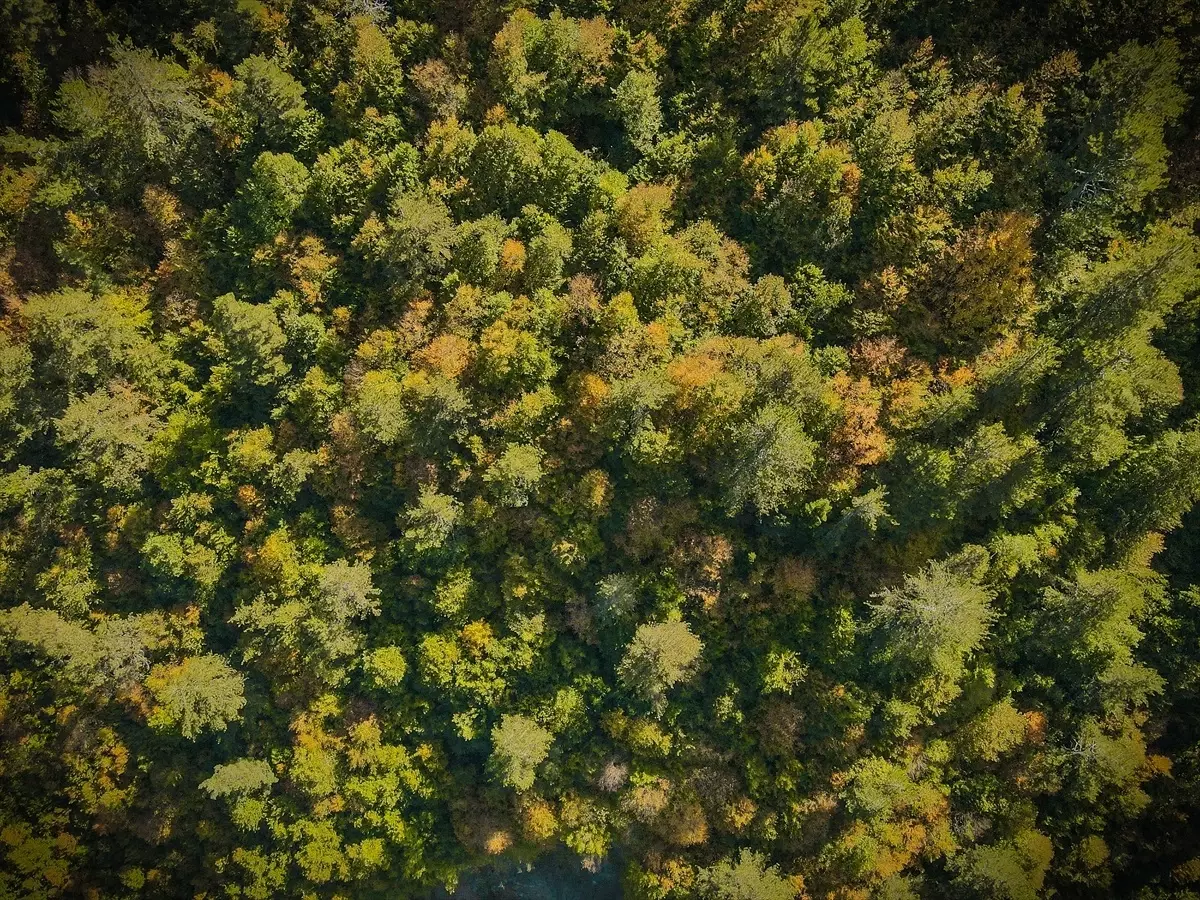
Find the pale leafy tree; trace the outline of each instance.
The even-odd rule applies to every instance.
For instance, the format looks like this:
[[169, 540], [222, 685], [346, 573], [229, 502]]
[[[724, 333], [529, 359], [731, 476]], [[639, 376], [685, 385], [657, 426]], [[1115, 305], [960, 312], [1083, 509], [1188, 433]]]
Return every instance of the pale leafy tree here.
[[564, 266], [572, 251], [572, 240], [568, 231], [556, 222], [551, 222], [530, 241], [523, 270], [525, 284], [530, 291], [541, 289], [554, 291], [561, 287], [564, 279]]
[[505, 715], [492, 730], [492, 753], [491, 762], [497, 775], [504, 784], [518, 791], [524, 791], [533, 786], [538, 765], [546, 759], [554, 737], [530, 718], [519, 715]]
[[484, 480], [491, 485], [501, 503], [508, 506], [519, 507], [527, 505], [535, 488], [544, 475], [542, 464], [544, 453], [538, 448], [530, 445], [510, 444], [484, 474]]
[[649, 153], [660, 134], [663, 124], [661, 104], [658, 92], [659, 84], [657, 77], [651, 72], [636, 69], [629, 72], [615, 89], [612, 101], [615, 112], [625, 131], [628, 140], [632, 147], [641, 153]]
[[79, 289], [66, 289], [33, 296], [22, 305], [21, 317], [29, 331], [30, 343], [41, 365], [35, 365], [34, 374], [42, 388], [60, 385], [65, 392], [78, 395], [92, 392], [120, 378], [145, 391], [157, 387], [165, 368], [163, 352], [149, 338], [150, 315], [144, 299], [136, 295], [108, 293], [97, 296]]
[[213, 798], [217, 798], [256, 793], [269, 789], [277, 780], [272, 768], [265, 760], [244, 758], [230, 763], [216, 766], [211, 777], [200, 783], [200, 788]]
[[449, 211], [443, 202], [419, 192], [407, 192], [396, 196], [383, 219], [373, 215], [364, 223], [351, 245], [368, 260], [401, 284], [419, 288], [426, 280], [442, 273], [451, 259], [457, 235]]
[[799, 895], [799, 889], [793, 882], [781, 874], [777, 866], [768, 864], [766, 858], [760, 853], [743, 849], [738, 852], [736, 858], [723, 859], [712, 866], [701, 870], [697, 876], [698, 895], [708, 900], [791, 900]]
[[146, 653], [154, 624], [139, 616], [108, 616], [93, 631], [78, 622], [64, 618], [57, 612], [24, 605], [0, 612], [0, 630], [8, 639], [31, 648], [60, 665], [70, 679], [89, 686], [111, 690], [126, 688], [140, 680], [150, 668]]
[[392, 372], [373, 370], [365, 373], [359, 385], [353, 406], [356, 418], [366, 434], [383, 444], [394, 444], [408, 432], [409, 420], [404, 402], [404, 390], [400, 380]]
[[363, 664], [363, 668], [373, 686], [384, 690], [397, 688], [402, 684], [408, 667], [403, 651], [397, 646], [385, 646], [373, 650], [366, 654]]
[[198, 86], [180, 65], [157, 56], [149, 50], [120, 46], [114, 50], [112, 66], [90, 68], [87, 80], [72, 80], [63, 84], [56, 101], [55, 118], [61, 126], [99, 143], [112, 154], [109, 161], [132, 175], [130, 169], [140, 159], [158, 163], [169, 163], [180, 159], [193, 135], [212, 121]]
[[772, 404], [759, 411], [752, 420], [738, 426], [731, 437], [731, 446], [736, 449], [728, 457], [727, 469], [723, 474], [726, 507], [730, 513], [736, 513], [748, 504], [760, 514], [771, 514], [799, 498], [808, 485], [814, 461], [815, 443], [805, 432], [795, 413], [781, 404]]
[[115, 384], [106, 389], [98, 390], [71, 403], [57, 424], [59, 439], [68, 448], [79, 470], [90, 474], [94, 481], [117, 495], [130, 495], [136, 492], [150, 460], [150, 444], [162, 424], [154, 414], [148, 400], [125, 385]]
[[956, 862], [955, 886], [966, 898], [997, 898], [1001, 900], [1033, 900], [1040, 896], [1047, 869], [1053, 853], [1051, 842], [1045, 835], [1029, 830], [1020, 833], [1010, 840], [996, 844], [972, 848]]
[[155, 701], [148, 718], [151, 726], [164, 731], [176, 731], [191, 741], [206, 731], [224, 731], [232, 721], [236, 720], [244, 705], [244, 676], [216, 654], [185, 657], [178, 664], [160, 664], [151, 670], [146, 680], [146, 686]]
[[660, 708], [664, 706], [667, 690], [693, 676], [703, 648], [702, 642], [694, 635], [686, 622], [670, 621], [639, 626], [618, 668], [619, 677], [627, 689]]
[[934, 563], [918, 574], [906, 576], [901, 587], [886, 589], [874, 595], [869, 625], [876, 647], [876, 658], [890, 682], [907, 690], [913, 700], [929, 713], [938, 712], [960, 692], [959, 684], [967, 654], [979, 647], [997, 616], [991, 605], [992, 595], [989, 590], [953, 571], [945, 563]]
[[344, 620], [379, 614], [380, 609], [379, 590], [373, 586], [371, 568], [363, 563], [351, 563], [342, 558], [324, 566], [320, 575], [318, 589], [319, 600], [317, 605], [323, 614], [335, 620]]
[[461, 503], [452, 496], [439, 493], [436, 488], [426, 487], [421, 490], [417, 505], [400, 516], [405, 526], [404, 536], [418, 553], [436, 550], [444, 546], [452, 533], [460, 517], [462, 509]]

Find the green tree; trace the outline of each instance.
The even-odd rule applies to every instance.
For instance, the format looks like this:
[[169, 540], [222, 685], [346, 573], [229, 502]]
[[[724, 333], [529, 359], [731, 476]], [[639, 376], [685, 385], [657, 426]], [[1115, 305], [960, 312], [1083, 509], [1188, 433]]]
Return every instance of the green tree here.
[[968, 897], [994, 897], [1006, 900], [1032, 900], [1040, 895], [1046, 871], [1053, 853], [1051, 842], [1042, 834], [1032, 831], [1019, 834], [1010, 841], [995, 845], [976, 847], [967, 852], [957, 867], [958, 872], [954, 885]]
[[42, 390], [59, 390], [66, 395], [89, 393], [119, 379], [154, 393], [166, 371], [167, 358], [149, 336], [150, 315], [143, 298], [135, 294], [112, 292], [98, 296], [76, 289], [65, 289], [53, 293], [31, 296], [22, 307], [21, 316], [28, 329], [34, 360], [33, 370], [36, 384]]
[[722, 859], [712, 866], [700, 870], [697, 876], [697, 886], [701, 896], [715, 900], [791, 900], [799, 894], [798, 888], [788, 879], [779, 874], [778, 868], [773, 865], [768, 866], [765, 857], [759, 853], [743, 849], [738, 852], [735, 862], [733, 858]]
[[510, 444], [484, 474], [484, 480], [492, 486], [500, 502], [507, 506], [520, 507], [528, 504], [533, 492], [545, 474], [542, 465], [544, 454], [539, 448], [528, 445]]
[[271, 240], [277, 233], [286, 228], [303, 201], [309, 182], [309, 173], [306, 167], [289, 153], [279, 154], [264, 152], [255, 160], [249, 176], [240, 189], [231, 212], [232, 224], [229, 232], [234, 243], [251, 247]]
[[185, 162], [192, 138], [212, 121], [199, 90], [187, 71], [176, 63], [162, 59], [149, 50], [118, 45], [112, 52], [112, 66], [92, 66], [86, 77], [63, 82], [54, 105], [54, 120], [63, 128], [105, 155], [105, 175], [121, 186], [136, 178], [146, 163], [167, 167]]
[[461, 515], [462, 505], [452, 496], [442, 494], [433, 488], [426, 487], [421, 490], [417, 505], [400, 516], [406, 526], [404, 536], [419, 554], [439, 549], [445, 545]]
[[628, 690], [660, 707], [665, 703], [666, 691], [693, 676], [703, 648], [702, 642], [692, 632], [686, 622], [670, 621], [639, 626], [633, 639], [627, 647], [618, 670], [619, 677]]
[[988, 589], [956, 572], [945, 563], [932, 563], [919, 574], [906, 576], [901, 586], [874, 594], [868, 626], [874, 641], [874, 658], [892, 689], [904, 692], [930, 714], [938, 712], [959, 694], [966, 656], [981, 645], [998, 614], [991, 606], [993, 595]]
[[407, 663], [402, 650], [395, 646], [384, 646], [369, 652], [364, 660], [363, 668], [374, 687], [385, 690], [396, 688], [402, 683], [407, 670]]
[[384, 220], [374, 216], [367, 219], [353, 241], [353, 247], [390, 278], [395, 280], [404, 293], [417, 293], [427, 280], [443, 273], [451, 258], [456, 237], [454, 224], [446, 207], [440, 200], [415, 192], [399, 194], [393, 201]]
[[797, 500], [808, 486], [814, 462], [815, 443], [805, 432], [795, 412], [782, 404], [772, 404], [760, 410], [753, 419], [736, 427], [730, 437], [730, 445], [733, 449], [727, 469], [722, 474], [725, 507], [730, 514], [735, 514], [748, 504], [760, 514], [769, 515]]
[[276, 783], [277, 779], [270, 765], [264, 760], [244, 758], [230, 763], [216, 766], [211, 777], [200, 783], [200, 787], [213, 799], [254, 793], [267, 789]]
[[272, 59], [256, 54], [247, 57], [233, 68], [235, 78], [231, 101], [231, 126], [242, 140], [242, 150], [308, 151], [318, 135], [321, 124], [320, 117], [307, 103], [303, 84], [283, 69]]
[[356, 618], [366, 615], [376, 615], [380, 612], [379, 590], [373, 586], [371, 569], [363, 564], [353, 564], [343, 559], [326, 565], [322, 569], [318, 583], [319, 603], [321, 611], [330, 618], [341, 620]]
[[125, 386], [116, 384], [109, 389], [97, 391], [72, 403], [57, 423], [58, 439], [67, 447], [78, 471], [102, 489], [118, 495], [131, 496], [138, 492], [142, 476], [148, 467], [152, 440], [162, 424], [149, 408], [146, 399]]
[[518, 715], [505, 715], [492, 730], [492, 747], [491, 766], [502, 783], [518, 791], [525, 791], [533, 786], [538, 766], [546, 759], [554, 737], [530, 718]]
[[268, 305], [250, 303], [236, 299], [231, 293], [214, 299], [211, 327], [217, 342], [214, 349], [224, 364], [229, 366], [233, 377], [251, 384], [264, 387], [275, 385], [290, 372], [290, 367], [283, 356], [286, 339], [275, 313]]
[[230, 722], [236, 720], [244, 705], [244, 677], [216, 653], [187, 657], [175, 664], [159, 664], [151, 670], [146, 680], [146, 686], [155, 701], [148, 718], [150, 725], [158, 729], [176, 731], [192, 741], [204, 731], [225, 731]]
[[650, 152], [659, 136], [663, 125], [663, 119], [659, 94], [659, 80], [653, 73], [641, 70], [631, 70], [615, 89], [612, 100], [614, 111], [623, 128], [629, 144], [638, 152], [644, 154]]

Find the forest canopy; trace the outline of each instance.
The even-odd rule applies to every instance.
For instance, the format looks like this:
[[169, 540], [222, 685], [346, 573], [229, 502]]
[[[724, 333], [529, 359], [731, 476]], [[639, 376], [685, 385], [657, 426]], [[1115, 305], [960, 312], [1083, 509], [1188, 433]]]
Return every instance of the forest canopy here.
[[983, 0], [161, 0], [155, 3], [21, 1], [0, 4], [0, 890], [2, 898], [422, 898], [555, 853], [591, 870], [617, 865], [629, 900], [1029, 900], [1048, 898], [1200, 899], [1200, 101], [1200, 17], [1186, 0]]

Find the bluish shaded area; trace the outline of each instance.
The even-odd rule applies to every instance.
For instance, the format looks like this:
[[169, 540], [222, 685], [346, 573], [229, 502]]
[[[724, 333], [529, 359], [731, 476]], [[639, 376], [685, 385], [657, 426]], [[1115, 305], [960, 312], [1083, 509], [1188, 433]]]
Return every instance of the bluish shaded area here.
[[560, 850], [532, 862], [493, 867], [465, 874], [453, 895], [441, 889], [433, 893], [432, 900], [622, 900], [621, 866], [618, 860], [611, 859], [604, 861], [594, 873], [583, 868], [578, 857], [566, 850]]

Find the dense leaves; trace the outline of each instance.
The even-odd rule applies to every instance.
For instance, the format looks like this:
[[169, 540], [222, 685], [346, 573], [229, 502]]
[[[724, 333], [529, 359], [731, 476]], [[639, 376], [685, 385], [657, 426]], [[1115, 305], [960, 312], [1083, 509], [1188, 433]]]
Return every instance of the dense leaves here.
[[1200, 893], [1200, 511], [1200, 286], [1197, 19], [1187, 3], [1071, 2], [628, 0], [510, 3], [341, 0], [63, 4], [24, 0], [0, 10], [0, 897], [427, 897], [483, 870], [569, 854], [590, 870], [616, 860], [628, 898], [736, 900], [1095, 897], [1188, 900]]

